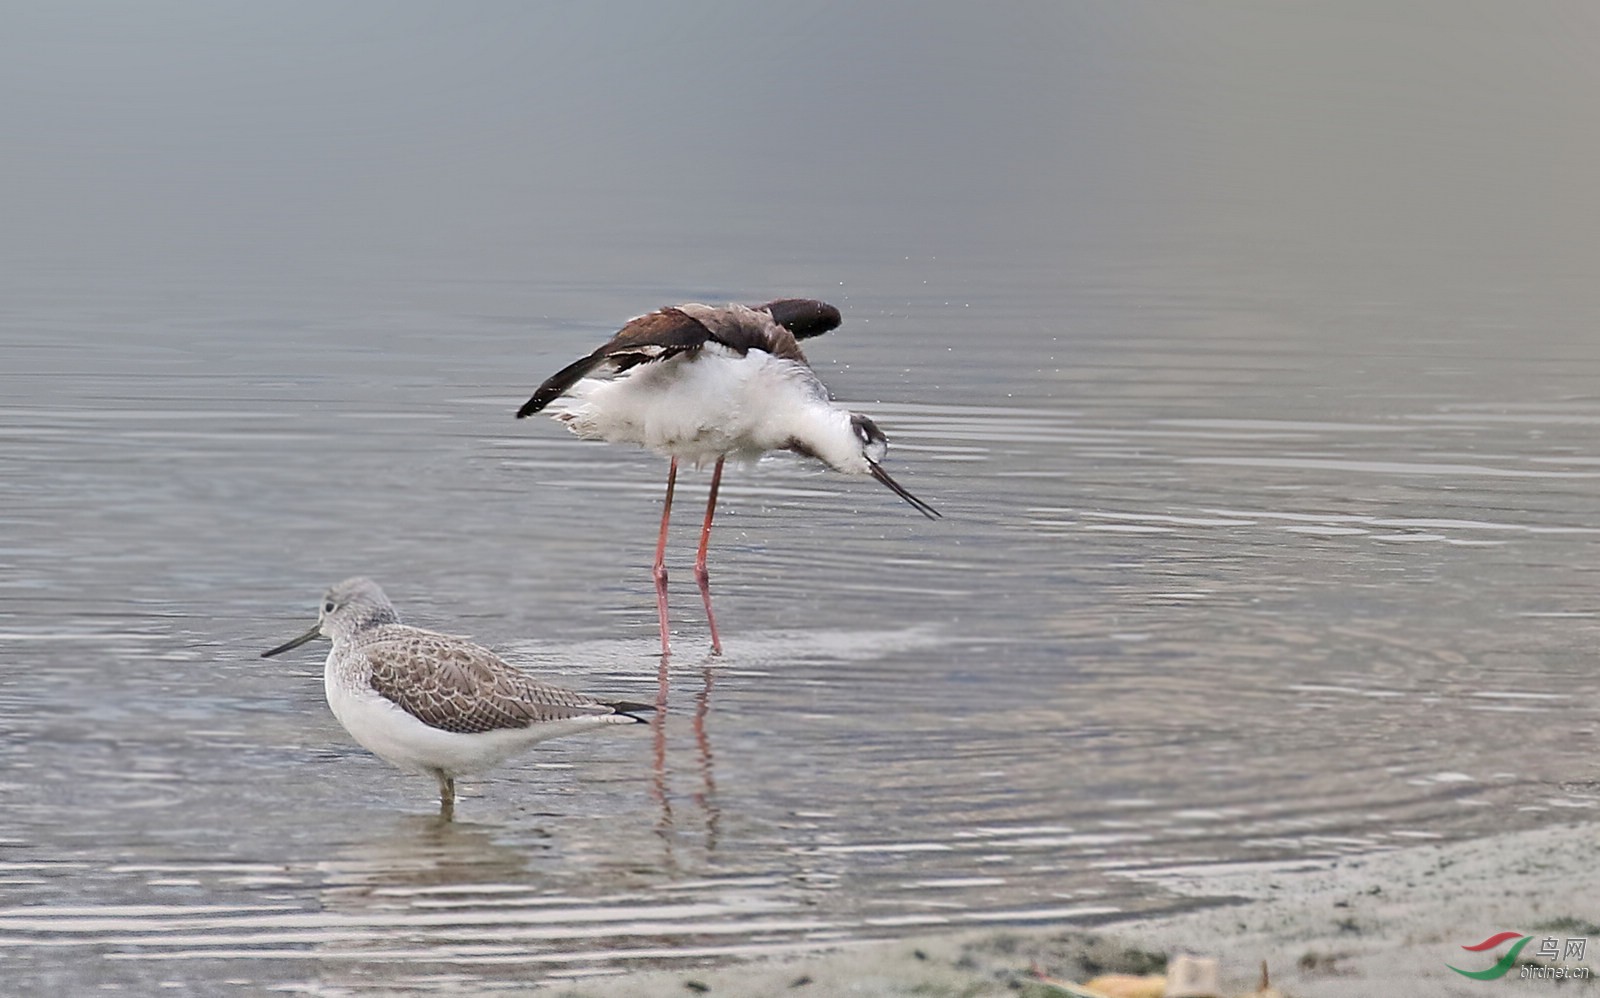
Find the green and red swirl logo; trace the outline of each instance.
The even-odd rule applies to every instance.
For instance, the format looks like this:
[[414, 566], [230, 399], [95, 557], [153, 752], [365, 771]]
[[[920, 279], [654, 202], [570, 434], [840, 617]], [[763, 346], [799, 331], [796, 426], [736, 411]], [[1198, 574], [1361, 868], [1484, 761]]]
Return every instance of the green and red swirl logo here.
[[1516, 940], [1507, 952], [1492, 966], [1484, 970], [1476, 971], [1469, 971], [1447, 964], [1448, 968], [1465, 977], [1478, 980], [1494, 980], [1505, 976], [1514, 965], [1520, 953], [1533, 937], [1514, 931], [1501, 931], [1476, 944], [1464, 945], [1460, 948], [1470, 952], [1483, 952], [1490, 951], [1510, 940]]

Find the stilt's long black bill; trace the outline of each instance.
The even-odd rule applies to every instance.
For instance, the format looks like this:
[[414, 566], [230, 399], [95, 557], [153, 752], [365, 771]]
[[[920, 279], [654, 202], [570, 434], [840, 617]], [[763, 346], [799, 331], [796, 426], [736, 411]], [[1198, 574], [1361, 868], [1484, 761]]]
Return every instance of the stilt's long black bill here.
[[263, 658], [271, 657], [298, 647], [311, 641], [321, 636], [320, 624], [313, 627], [307, 632], [273, 649], [260, 653]]
[[869, 462], [872, 476], [928, 518], [932, 519], [941, 517], [940, 513], [928, 504], [914, 496], [897, 482], [878, 464]]

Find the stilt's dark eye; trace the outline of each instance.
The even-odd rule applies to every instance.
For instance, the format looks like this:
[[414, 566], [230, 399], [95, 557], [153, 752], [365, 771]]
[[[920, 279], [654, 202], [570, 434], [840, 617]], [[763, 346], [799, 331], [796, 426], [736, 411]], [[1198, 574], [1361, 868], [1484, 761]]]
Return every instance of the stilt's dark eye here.
[[856, 413], [851, 419], [852, 427], [857, 437], [865, 444], [869, 445], [875, 442], [885, 440], [884, 435], [870, 418]]
[[329, 600], [324, 603], [323, 608], [324, 613], [332, 613], [336, 608], [335, 603], [331, 600]]

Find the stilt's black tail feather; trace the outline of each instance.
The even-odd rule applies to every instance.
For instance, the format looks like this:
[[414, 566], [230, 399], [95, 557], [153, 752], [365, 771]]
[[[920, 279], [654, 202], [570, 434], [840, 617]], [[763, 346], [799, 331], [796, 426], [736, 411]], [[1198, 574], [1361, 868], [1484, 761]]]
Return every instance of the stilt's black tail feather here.
[[593, 369], [606, 359], [602, 352], [597, 352], [577, 361], [558, 372], [543, 383], [534, 394], [516, 413], [517, 418], [523, 418], [541, 411], [550, 403], [564, 394]]

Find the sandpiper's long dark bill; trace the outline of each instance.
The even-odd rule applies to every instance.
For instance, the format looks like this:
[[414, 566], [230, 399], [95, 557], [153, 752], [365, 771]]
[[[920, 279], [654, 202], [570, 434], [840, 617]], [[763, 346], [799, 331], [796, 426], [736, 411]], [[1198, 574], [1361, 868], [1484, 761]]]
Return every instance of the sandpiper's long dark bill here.
[[769, 451], [788, 450], [812, 457], [845, 474], [869, 475], [931, 520], [941, 515], [882, 469], [888, 440], [871, 419], [837, 405], [806, 360], [797, 341], [835, 329], [842, 320], [837, 308], [811, 299], [778, 299], [759, 306], [683, 304], [632, 319], [611, 340], [546, 380], [516, 414], [521, 419], [563, 400], [553, 414], [581, 438], [645, 446], [670, 458], [669, 474], [654, 567], [662, 652], [669, 650], [666, 595], [665, 541], [679, 459], [701, 464], [716, 459], [694, 568], [710, 627], [713, 653], [722, 651], [710, 598], [706, 554], [724, 463], [729, 456], [751, 460]]
[[307, 632], [276, 647], [261, 653], [261, 658], [269, 658], [299, 647], [323, 636], [321, 632], [321, 624], [319, 623]]
[[442, 814], [453, 813], [456, 776], [482, 771], [543, 739], [614, 724], [643, 722], [656, 709], [648, 704], [603, 700], [537, 680], [504, 662], [491, 651], [466, 639], [404, 625], [382, 589], [371, 580], [357, 577], [343, 581], [325, 592], [315, 628], [262, 654], [263, 658], [281, 654], [324, 636], [333, 642], [324, 670], [326, 700], [336, 717], [359, 744], [401, 769], [435, 776], [439, 785]]

